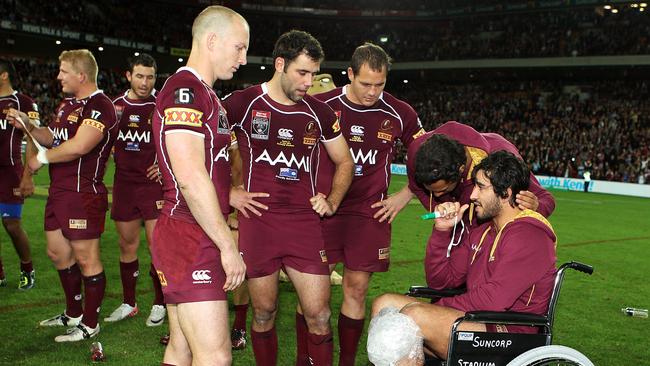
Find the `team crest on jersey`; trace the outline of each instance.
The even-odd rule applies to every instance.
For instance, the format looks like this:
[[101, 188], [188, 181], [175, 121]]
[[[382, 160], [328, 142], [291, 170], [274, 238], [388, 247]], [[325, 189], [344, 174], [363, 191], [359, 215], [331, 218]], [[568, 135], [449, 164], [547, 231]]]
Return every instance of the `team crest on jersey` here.
[[338, 133], [340, 130], [340, 125], [341, 111], [335, 111], [336, 117], [336, 119], [333, 124], [332, 127], [334, 133]]
[[317, 140], [317, 132], [316, 123], [313, 121], [309, 121], [311, 122], [308, 122], [305, 129], [305, 133], [303, 139], [303, 144], [308, 145], [315, 145]]
[[384, 260], [389, 259], [390, 255], [390, 248], [388, 247], [384, 248], [380, 248], [378, 251], [378, 259], [380, 260]]
[[87, 229], [87, 220], [85, 219], [69, 219], [69, 228], [72, 229], [78, 229], [83, 230]]
[[229, 135], [230, 133], [230, 128], [227, 117], [224, 110], [221, 108], [219, 108], [219, 112], [218, 125], [217, 132], [218, 134], [222, 134]]
[[270, 125], [271, 119], [271, 111], [264, 111], [252, 110], [252, 119], [251, 124], [252, 126], [251, 137], [255, 139], [268, 140], [269, 136]]
[[328, 261], [327, 255], [325, 250], [321, 250], [320, 249], [319, 254], [323, 263], [327, 263]]
[[73, 124], [78, 122], [78, 119], [82, 111], [82, 107], [78, 107], [68, 115], [67, 120], [69, 123]]
[[378, 138], [389, 142], [392, 141], [392, 123], [390, 120], [386, 119], [381, 123], [380, 128], [377, 135]]
[[125, 107], [120, 105], [114, 105], [118, 121], [121, 120]]

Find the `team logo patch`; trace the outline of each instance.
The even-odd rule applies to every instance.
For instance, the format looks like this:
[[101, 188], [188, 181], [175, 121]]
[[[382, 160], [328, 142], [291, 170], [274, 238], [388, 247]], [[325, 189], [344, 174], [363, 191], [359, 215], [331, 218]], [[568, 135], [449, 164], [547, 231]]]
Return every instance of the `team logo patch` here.
[[365, 132], [365, 128], [364, 126], [356, 125], [352, 125], [350, 128], [350, 136], [351, 134], [349, 141], [352, 142], [363, 143], [364, 141], [363, 137], [364, 137]]
[[277, 143], [278, 146], [289, 147], [294, 147], [293, 141], [294, 137], [294, 133], [292, 129], [284, 128], [280, 128], [278, 131], [277, 138], [278, 142]]
[[425, 134], [427, 132], [422, 128], [420, 128], [417, 133], [413, 135], [413, 139], [416, 139], [421, 136]]
[[164, 204], [164, 200], [158, 200], [154, 203], [156, 203], [156, 207], [159, 211], [160, 210], [162, 209]]
[[317, 132], [316, 123], [313, 121], [309, 121], [311, 122], [308, 122], [305, 129], [305, 133], [303, 139], [303, 144], [308, 145], [315, 145], [317, 140]]
[[389, 259], [390, 255], [390, 248], [388, 247], [384, 248], [380, 248], [378, 251], [378, 259], [380, 260], [384, 260]]
[[380, 131], [378, 131], [377, 137], [380, 139], [387, 141], [392, 141], [392, 123], [390, 120], [386, 119], [381, 123], [380, 127]]
[[328, 261], [327, 255], [325, 250], [321, 250], [320, 249], [319, 254], [323, 263], [327, 263]]
[[203, 115], [203, 113], [194, 109], [188, 108], [180, 108], [177, 107], [165, 109], [164, 113], [165, 117], [164, 122], [165, 125], [183, 125], [193, 127], [201, 127], [203, 123], [201, 119]]
[[268, 140], [269, 136], [269, 132], [271, 119], [271, 111], [262, 111], [252, 110], [252, 119], [251, 124], [252, 126], [251, 137], [255, 139]]
[[340, 116], [341, 112], [340, 111], [336, 111], [336, 119], [333, 124], [332, 127], [332, 129], [334, 133], [338, 133], [340, 130]]
[[120, 105], [114, 105], [118, 121], [121, 120], [125, 107]]
[[93, 119], [87, 118], [82, 121], [82, 125], [85, 125], [96, 128], [97, 129], [101, 132], [103, 133], [105, 128], [105, 125], [99, 121]]
[[164, 274], [162, 271], [156, 270], [157, 274], [161, 284], [161, 286], [166, 287], [168, 285]]
[[174, 92], [174, 103], [177, 104], [193, 104], [194, 102], [194, 89], [192, 88], [177, 88]]
[[223, 109], [221, 107], [219, 110], [218, 126], [217, 131], [218, 134], [223, 134], [227, 135], [230, 134], [230, 128], [227, 117]]
[[355, 165], [355, 169], [354, 174], [356, 176], [363, 176], [363, 166], [361, 165]]
[[70, 219], [69, 222], [69, 228], [72, 229], [78, 229], [83, 230], [87, 229], [87, 220], [85, 219]]
[[209, 270], [196, 270], [192, 272], [193, 285], [194, 284], [207, 284], [212, 283], [212, 279], [210, 275], [211, 271]]

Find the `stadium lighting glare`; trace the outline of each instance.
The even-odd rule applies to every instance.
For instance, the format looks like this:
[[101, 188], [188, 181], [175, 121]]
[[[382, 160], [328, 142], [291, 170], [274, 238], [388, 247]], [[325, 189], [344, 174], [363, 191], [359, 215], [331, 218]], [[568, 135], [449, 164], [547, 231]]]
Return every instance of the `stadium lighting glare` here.
[[409, 81], [406, 79], [404, 79], [403, 82], [405, 84], [407, 84]]
[[178, 58], [178, 62], [180, 63], [184, 61], [184, 59], [182, 58]]
[[134, 52], [134, 56], [138, 56], [141, 54], [138, 52]]
[[101, 46], [99, 46], [98, 49], [99, 51], [103, 51], [105, 49]]
[[386, 36], [380, 36], [379, 41], [382, 43], [387, 43], [388, 41], [388, 37]]
[[634, 4], [630, 4], [630, 7], [635, 8], [636, 8], [640, 5], [636, 3], [632, 3]]
[[647, 7], [647, 3], [640, 3], [640, 7], [644, 8]]
[[260, 67], [261, 70], [265, 70], [267, 68], [263, 65], [261, 66]]
[[642, 12], [646, 9], [642, 7], [643, 8], [639, 8], [639, 11]]
[[606, 5], [605, 4], [604, 9], [610, 10], [612, 8], [611, 5]]
[[342, 76], [343, 75], [346, 75], [347, 71], [345, 70], [341, 71]]
[[612, 9], [611, 12], [615, 14], [619, 12], [618, 11], [617, 9]]
[[62, 43], [60, 40], [56, 40], [55, 42], [58, 46], [59, 45]]

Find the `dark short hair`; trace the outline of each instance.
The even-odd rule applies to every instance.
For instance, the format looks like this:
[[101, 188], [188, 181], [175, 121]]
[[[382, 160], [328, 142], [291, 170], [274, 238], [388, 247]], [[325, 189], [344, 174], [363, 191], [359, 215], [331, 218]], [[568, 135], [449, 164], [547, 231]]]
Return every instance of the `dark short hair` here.
[[359, 72], [362, 65], [367, 64], [371, 70], [379, 72], [383, 71], [384, 69], [389, 70], [392, 62], [392, 60], [383, 48], [370, 42], [367, 42], [356, 48], [352, 56], [351, 63], [351, 67], [353, 74], [357, 75]]
[[6, 72], [8, 73], [9, 80], [12, 84], [16, 82], [17, 82], [17, 74], [14, 66], [12, 62], [6, 59], [4, 59], [0, 58], [0, 74]]
[[291, 62], [295, 60], [300, 54], [304, 54], [313, 60], [319, 62], [324, 59], [324, 52], [319, 41], [310, 34], [304, 31], [296, 30], [290, 30], [279, 37], [275, 44], [272, 56], [274, 63], [276, 58], [280, 57], [285, 60], [285, 70]]
[[133, 72], [135, 66], [140, 65], [147, 67], [153, 67], [155, 73], [157, 70], [157, 65], [155, 59], [150, 55], [145, 53], [141, 53], [137, 56], [129, 57], [128, 62], [128, 71]]
[[530, 182], [530, 172], [528, 167], [523, 160], [508, 151], [501, 150], [490, 154], [478, 164], [475, 167], [472, 172], [472, 180], [475, 181], [478, 171], [483, 170], [485, 175], [489, 179], [495, 194], [502, 198], [506, 198], [508, 195], [507, 189], [509, 188], [513, 191], [509, 199], [510, 205], [516, 208], [516, 196], [520, 191], [528, 189]]
[[433, 134], [428, 140], [421, 145], [416, 154], [415, 159], [415, 179], [417, 184], [422, 186], [429, 185], [438, 181], [443, 180], [449, 182], [458, 182], [461, 176], [460, 169], [466, 162], [466, 156], [464, 146], [455, 140], [441, 134]]

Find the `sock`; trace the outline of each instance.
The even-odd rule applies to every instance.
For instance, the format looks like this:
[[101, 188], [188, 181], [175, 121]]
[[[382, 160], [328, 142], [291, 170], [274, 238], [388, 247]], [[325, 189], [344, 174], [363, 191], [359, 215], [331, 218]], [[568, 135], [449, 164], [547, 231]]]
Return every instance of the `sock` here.
[[77, 317], [81, 316], [83, 312], [81, 298], [82, 300], [81, 291], [81, 283], [82, 277], [79, 266], [76, 263], [67, 269], [58, 270], [59, 277], [63, 288], [66, 300], [66, 315], [70, 317]]
[[257, 332], [251, 328], [251, 337], [256, 363], [257, 366], [276, 366], [277, 364], [278, 340], [275, 326], [268, 331], [264, 332]]
[[308, 334], [308, 351], [310, 360], [314, 366], [333, 366], [333, 336], [331, 331], [324, 335], [318, 335], [311, 333]]
[[303, 314], [296, 312], [295, 316], [296, 338], [297, 351], [296, 352], [296, 366], [304, 366], [308, 365], [309, 354], [308, 353], [308, 343], [307, 339], [309, 334], [307, 325]]
[[0, 279], [4, 279], [5, 277], [5, 275], [3, 265], [1, 257], [0, 260]]
[[246, 324], [247, 316], [248, 304], [242, 304], [240, 305], [234, 305], [235, 314], [235, 318], [233, 324], [232, 329], [241, 329], [246, 330]]
[[33, 266], [32, 261], [30, 261], [26, 263], [22, 263], [21, 261], [20, 265], [21, 271], [29, 273], [29, 272], [33, 271]]
[[103, 271], [96, 275], [87, 277], [83, 276], [85, 296], [83, 317], [82, 320], [83, 324], [91, 328], [96, 328], [98, 320], [98, 317], [102, 301], [104, 297], [106, 282], [106, 278]]
[[136, 303], [136, 296], [135, 296], [137, 280], [139, 275], [139, 262], [137, 259], [134, 261], [129, 263], [125, 263], [120, 261], [120, 273], [123, 291], [123, 303], [127, 304], [134, 307]]
[[164, 306], [165, 304], [162, 289], [161, 283], [155, 268], [153, 264], [151, 264], [149, 274], [152, 280], [154, 292], [154, 300], [153, 305], [160, 305]]
[[354, 366], [357, 349], [363, 331], [364, 323], [364, 319], [353, 319], [346, 316], [340, 312], [338, 320], [338, 331], [340, 347], [339, 362], [339, 366]]

